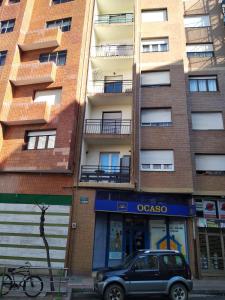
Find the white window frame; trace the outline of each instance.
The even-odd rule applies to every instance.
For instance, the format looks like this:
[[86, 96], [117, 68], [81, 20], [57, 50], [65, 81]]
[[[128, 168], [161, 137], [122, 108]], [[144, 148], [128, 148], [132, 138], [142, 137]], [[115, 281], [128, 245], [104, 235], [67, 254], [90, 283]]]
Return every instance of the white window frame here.
[[[216, 175], [225, 175], [225, 154], [195, 154], [195, 162], [196, 172], [197, 174]], [[207, 163], [207, 159], [208, 157], [208, 161]], [[214, 163], [213, 161], [214, 158]]]
[[[27, 132], [26, 137], [27, 135], [27, 145], [26, 150], [45, 150], [54, 149], [55, 145], [56, 135], [56, 130], [47, 130], [43, 131], [31, 131]], [[52, 142], [51, 146], [48, 145]], [[43, 144], [44, 141], [44, 146], [42, 146]], [[41, 142], [42, 140], [42, 144]]]
[[[142, 71], [141, 74], [141, 86], [144, 87], [164, 86], [170, 86], [171, 84], [170, 71], [168, 70], [160, 71]], [[160, 80], [157, 84], [157, 80], [153, 78], [155, 74], [156, 78], [159, 77], [160, 74], [165, 76], [165, 81], [160, 82]], [[143, 82], [147, 79], [143, 77], [147, 77], [145, 76], [149, 75], [150, 82], [152, 81], [153, 83], [145, 83]], [[154, 82], [155, 80], [155, 84]]]
[[[141, 126], [144, 127], [167, 127], [172, 125], [172, 112], [171, 108], [143, 108], [141, 111]], [[163, 114], [163, 111], [170, 114], [170, 117], [165, 117], [169, 120], [164, 121], [160, 120], [151, 122], [145, 122], [143, 121], [144, 115], [145, 113], [147, 116], [148, 112], [149, 110], [149, 118], [151, 118], [151, 112], [153, 115], [153, 119], [154, 117], [154, 111], [157, 115], [157, 112], [160, 113], [160, 110]], [[160, 118], [160, 115], [159, 116]]]
[[[148, 39], [142, 39], [141, 44], [141, 52], [143, 53], [160, 52], [168, 52], [169, 50], [169, 41], [168, 37], [164, 37], [166, 38]], [[145, 47], [146, 45], [149, 49], [146, 51]], [[163, 48], [164, 47], [166, 48]]]
[[[175, 170], [174, 163], [174, 151], [172, 150], [144, 150], [142, 149], [140, 153], [140, 171], [151, 172], [172, 172]], [[160, 162], [160, 159], [158, 159], [159, 161], [155, 163], [153, 162], [149, 162], [148, 164], [148, 159], [146, 158], [144, 158], [144, 163], [142, 163], [143, 157], [143, 153], [145, 152], [152, 152], [153, 156], [157, 153], [158, 156], [164, 152], [165, 154], [167, 151], [167, 156], [171, 156], [171, 162], [169, 162], [169, 159], [162, 158], [162, 162]], [[163, 160], [168, 160], [169, 163], [164, 163]]]
[[[184, 17], [184, 24], [185, 28], [200, 28], [209, 27], [211, 26], [210, 22], [210, 18], [209, 15], [189, 15]], [[191, 21], [188, 25], [188, 21], [191, 20], [196, 21], [191, 24]]]
[[[159, 22], [163, 22], [168, 21], [168, 10], [166, 8], [163, 8], [159, 9], [150, 9], [142, 10], [141, 13], [141, 19], [142, 23], [148, 23]], [[159, 19], [156, 18], [156, 14], [160, 15], [159, 14], [160, 12], [164, 13], [162, 14], [163, 18], [159, 18]], [[148, 16], [152, 14], [152, 18], [155, 12], [155, 16], [153, 20], [151, 21]]]
[[[39, 90], [35, 92], [34, 103], [37, 103], [46, 102], [50, 105], [54, 105], [62, 103], [61, 102], [62, 92], [62, 88], [54, 88], [56, 89]], [[55, 99], [50, 99], [51, 94], [54, 98]]]

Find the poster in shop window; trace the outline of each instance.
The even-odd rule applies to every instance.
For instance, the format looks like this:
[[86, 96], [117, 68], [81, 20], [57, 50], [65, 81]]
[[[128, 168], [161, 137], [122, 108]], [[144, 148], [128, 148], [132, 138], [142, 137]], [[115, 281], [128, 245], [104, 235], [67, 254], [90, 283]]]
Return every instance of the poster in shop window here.
[[184, 222], [172, 222], [169, 224], [170, 240], [170, 249], [173, 250], [177, 250], [182, 253], [185, 257], [187, 256], [186, 243], [185, 224]]
[[118, 221], [111, 221], [110, 224], [110, 234], [109, 253], [109, 259], [113, 260], [117, 260], [122, 259], [122, 222]]
[[203, 201], [203, 205], [204, 217], [208, 219], [216, 219], [216, 202], [214, 201]]
[[220, 201], [218, 202], [219, 210], [219, 219], [225, 220], [225, 201]]
[[167, 249], [167, 232], [166, 225], [164, 220], [151, 220], [150, 223], [150, 248], [154, 250], [165, 249]]

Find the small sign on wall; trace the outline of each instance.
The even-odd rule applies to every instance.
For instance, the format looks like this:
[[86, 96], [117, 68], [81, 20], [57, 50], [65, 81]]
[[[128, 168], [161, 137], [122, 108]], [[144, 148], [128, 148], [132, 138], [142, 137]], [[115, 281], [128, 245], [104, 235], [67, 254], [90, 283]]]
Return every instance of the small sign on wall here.
[[88, 197], [84, 196], [80, 196], [80, 204], [88, 204]]

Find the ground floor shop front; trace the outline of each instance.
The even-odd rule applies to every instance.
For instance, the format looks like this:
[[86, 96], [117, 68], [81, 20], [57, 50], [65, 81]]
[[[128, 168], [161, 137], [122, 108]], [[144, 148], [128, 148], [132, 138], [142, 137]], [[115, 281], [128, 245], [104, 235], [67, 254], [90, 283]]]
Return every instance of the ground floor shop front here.
[[96, 193], [95, 206], [96, 215], [93, 260], [93, 269], [119, 264], [127, 255], [139, 249], [172, 249], [177, 250], [183, 253], [188, 261], [192, 260], [189, 252], [193, 252], [190, 233], [192, 231], [194, 208], [191, 201], [191, 197], [187, 195], [175, 195], [155, 194], [120, 192], [99, 191]]

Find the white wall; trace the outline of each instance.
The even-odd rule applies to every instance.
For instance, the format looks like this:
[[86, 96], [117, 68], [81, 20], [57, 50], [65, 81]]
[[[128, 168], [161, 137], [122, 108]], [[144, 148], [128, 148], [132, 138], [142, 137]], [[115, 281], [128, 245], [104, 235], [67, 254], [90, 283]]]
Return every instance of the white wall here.
[[132, 111], [131, 106], [127, 105], [118, 105], [116, 106], [103, 106], [93, 107], [93, 108], [89, 110], [89, 118], [92, 119], [102, 119], [102, 112], [113, 111], [122, 111], [122, 119], [131, 119], [132, 117]]

